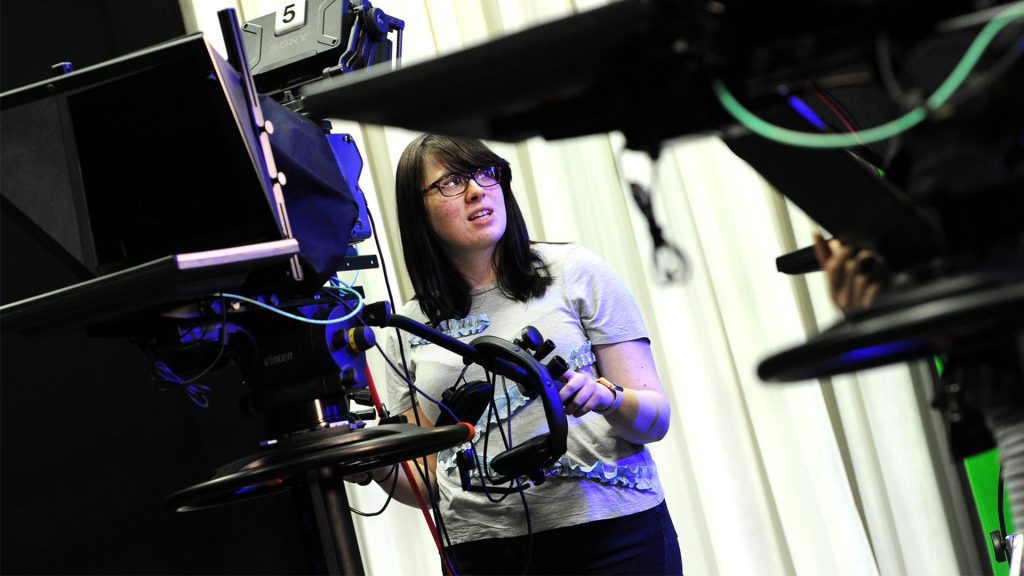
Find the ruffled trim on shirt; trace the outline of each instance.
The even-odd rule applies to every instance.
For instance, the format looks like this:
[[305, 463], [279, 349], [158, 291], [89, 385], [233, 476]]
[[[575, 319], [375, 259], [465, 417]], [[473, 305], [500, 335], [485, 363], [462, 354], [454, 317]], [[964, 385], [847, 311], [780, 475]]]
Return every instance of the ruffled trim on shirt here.
[[[617, 485], [638, 490], [657, 490], [655, 480], [657, 476], [655, 467], [644, 465], [618, 465], [605, 463], [600, 461], [588, 466], [570, 462], [567, 457], [563, 457], [545, 471], [545, 476], [549, 478], [562, 478], [566, 479], [579, 478], [591, 480], [613, 486]], [[445, 458], [439, 457], [438, 462], [441, 470], [449, 475], [458, 474], [457, 465], [455, 459], [455, 450], [451, 450], [451, 456]], [[479, 469], [475, 468], [470, 471], [470, 478], [481, 478]], [[487, 465], [492, 477], [498, 476], [490, 467], [493, 457], [488, 456]], [[457, 450], [469, 448], [467, 444]]]
[[[563, 478], [583, 478], [611, 485], [617, 485], [640, 490], [656, 490], [654, 480], [657, 476], [655, 467], [646, 465], [616, 465], [599, 461], [588, 466], [570, 462], [568, 458], [563, 456], [545, 471], [545, 476]], [[489, 423], [487, 411], [475, 425], [476, 432], [471, 441], [442, 451], [438, 455], [438, 469], [449, 475], [458, 474], [456, 458], [457, 452], [477, 446], [478, 458], [482, 458], [482, 447], [478, 444], [482, 437], [482, 431], [496, 425], [502, 425], [502, 421], [531, 401], [521, 393], [516, 385], [508, 389], [508, 400], [503, 393], [495, 397], [496, 412], [492, 409]], [[495, 446], [489, 446], [497, 455], [502, 449], [501, 442], [495, 442]], [[470, 478], [480, 478], [479, 470], [475, 468], [470, 473]], [[493, 457], [489, 455], [486, 460], [486, 465], [489, 469]], [[498, 475], [490, 470], [492, 478]]]
[[[468, 449], [479, 442], [482, 438], [482, 430], [488, 429], [495, 424], [500, 424], [502, 419], [507, 420], [509, 416], [528, 404], [531, 400], [522, 394], [516, 384], [508, 387], [507, 400], [505, 394], [497, 394], [494, 399], [496, 410], [486, 410], [474, 427], [475, 431], [474, 437], [469, 441], [453, 448], [449, 448], [439, 453], [438, 458], [439, 465], [446, 471], [456, 467], [455, 456], [458, 451]], [[490, 421], [488, 422], [488, 414], [490, 414]], [[497, 449], [500, 449], [500, 441]]]
[[577, 349], [571, 352], [566, 360], [570, 370], [577, 371], [584, 367], [592, 365], [596, 363], [596, 356], [592, 351], [592, 342], [588, 339]]
[[654, 466], [640, 465], [616, 465], [599, 461], [589, 466], [585, 466], [570, 462], [567, 457], [563, 457], [544, 473], [548, 477], [571, 478], [584, 478], [612, 485], [618, 485], [640, 490], [652, 490], [656, 489], [654, 481], [656, 477], [656, 470]]
[[[485, 411], [483, 415], [476, 424], [477, 430], [477, 435], [473, 440], [477, 440], [479, 436], [479, 429], [483, 427], [485, 423], [489, 426], [491, 423], [500, 422], [501, 419], [507, 419], [521, 408], [529, 403], [530, 399], [522, 394], [517, 385], [507, 386], [508, 394], [496, 394], [494, 398], [495, 406], [496, 410]], [[486, 422], [489, 413], [491, 415], [490, 422]]]
[[[471, 315], [461, 319], [453, 319], [445, 320], [439, 323], [437, 330], [453, 338], [458, 338], [481, 333], [489, 327], [491, 323], [489, 317], [485, 312], [477, 315]], [[409, 339], [410, 346], [418, 346], [430, 344], [431, 342], [421, 337], [413, 336]]]

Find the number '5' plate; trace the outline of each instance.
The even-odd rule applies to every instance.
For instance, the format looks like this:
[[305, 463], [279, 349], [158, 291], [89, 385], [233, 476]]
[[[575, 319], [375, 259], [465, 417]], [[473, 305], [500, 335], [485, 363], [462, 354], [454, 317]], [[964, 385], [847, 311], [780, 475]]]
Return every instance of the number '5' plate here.
[[276, 11], [275, 26], [275, 35], [279, 36], [298, 28], [304, 26], [306, 18], [306, 1], [289, 3], [283, 6]]

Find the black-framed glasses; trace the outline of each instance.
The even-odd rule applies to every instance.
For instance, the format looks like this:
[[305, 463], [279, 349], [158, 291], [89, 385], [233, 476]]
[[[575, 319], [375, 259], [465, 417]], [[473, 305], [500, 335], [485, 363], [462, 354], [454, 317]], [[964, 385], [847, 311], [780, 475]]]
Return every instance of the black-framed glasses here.
[[470, 178], [482, 187], [491, 187], [500, 183], [503, 166], [497, 165], [477, 169], [471, 173], [455, 173], [447, 175], [439, 179], [423, 190], [424, 195], [435, 188], [445, 197], [454, 197], [462, 194], [466, 191]]

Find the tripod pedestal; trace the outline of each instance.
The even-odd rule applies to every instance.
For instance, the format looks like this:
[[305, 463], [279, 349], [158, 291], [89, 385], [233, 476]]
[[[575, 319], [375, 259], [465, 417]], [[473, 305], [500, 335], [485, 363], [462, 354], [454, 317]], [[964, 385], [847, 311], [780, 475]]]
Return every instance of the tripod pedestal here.
[[311, 561], [314, 573], [360, 575], [365, 574], [357, 539], [342, 476], [335, 467], [324, 467], [305, 472], [305, 478], [292, 487], [293, 504], [299, 516], [307, 549], [307, 556]]
[[308, 553], [314, 572], [324, 574], [363, 574], [362, 562], [344, 488], [343, 476], [394, 464], [452, 447], [468, 440], [474, 434], [470, 425], [458, 424], [427, 429], [407, 424], [388, 424], [353, 430], [343, 428], [323, 429], [287, 438], [266, 450], [227, 464], [216, 471], [211, 479], [171, 494], [167, 499], [170, 506], [180, 512], [204, 509], [289, 490], [304, 526]]

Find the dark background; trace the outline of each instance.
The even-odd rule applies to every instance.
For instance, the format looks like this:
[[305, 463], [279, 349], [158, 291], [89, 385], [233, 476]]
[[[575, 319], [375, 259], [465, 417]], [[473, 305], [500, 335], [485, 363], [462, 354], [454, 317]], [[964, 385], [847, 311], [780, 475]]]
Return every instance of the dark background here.
[[[212, 574], [295, 573], [308, 571], [292, 506], [284, 494], [205, 511], [178, 514], [165, 506], [166, 495], [209, 478], [216, 467], [255, 451], [261, 435], [261, 422], [243, 419], [236, 404], [244, 392], [237, 373], [229, 368], [202, 380], [212, 389], [208, 410], [195, 406], [181, 390], [161, 391], [148, 379], [149, 361], [140, 348], [125, 339], [91, 338], [78, 328], [39, 335], [0, 333], [0, 572], [6, 574]], [[4, 0], [0, 5], [0, 90], [6, 91], [50, 77], [50, 65], [69, 60], [79, 69], [185, 34], [177, 0]], [[0, 299], [5, 304], [77, 281], [63, 260], [40, 244], [13, 215], [4, 210], [0, 224]]]

